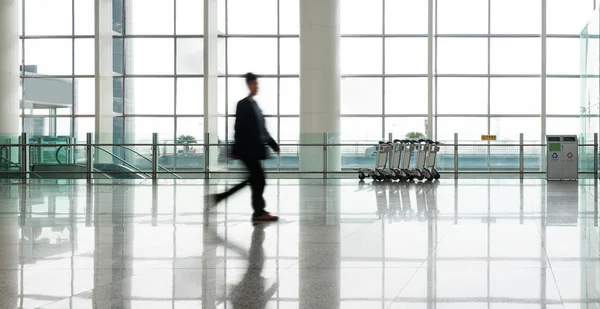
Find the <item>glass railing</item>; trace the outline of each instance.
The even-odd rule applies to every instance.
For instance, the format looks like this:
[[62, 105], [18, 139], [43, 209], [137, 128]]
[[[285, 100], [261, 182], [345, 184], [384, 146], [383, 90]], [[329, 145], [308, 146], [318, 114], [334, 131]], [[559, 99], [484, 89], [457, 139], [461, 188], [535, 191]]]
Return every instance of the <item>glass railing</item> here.
[[[245, 169], [243, 163], [229, 156], [231, 144], [207, 137], [205, 140], [213, 140], [217, 143], [198, 142], [192, 145], [184, 145], [180, 143], [160, 141], [155, 133], [150, 142], [129, 144], [93, 143], [91, 138], [83, 144], [70, 141], [48, 145], [30, 141], [25, 135], [21, 136], [18, 143], [0, 145], [0, 179], [26, 179], [30, 178], [73, 179], [183, 179], [236, 178], [244, 177]], [[375, 168], [377, 153], [376, 149], [377, 141], [364, 141], [351, 143], [323, 138], [313, 138], [311, 143], [282, 141], [280, 154], [273, 153], [262, 163], [269, 177], [294, 178], [353, 178], [357, 177], [356, 168]], [[501, 141], [493, 142], [471, 141], [443, 141], [437, 154], [436, 167], [446, 178], [460, 175], [479, 174], [512, 175], [516, 177], [543, 177], [546, 169], [546, 146], [538, 141]], [[581, 175], [598, 173], [598, 144], [579, 144], [579, 171]], [[416, 166], [416, 153], [412, 153], [410, 167]], [[24, 137], [27, 142], [19, 143]]]

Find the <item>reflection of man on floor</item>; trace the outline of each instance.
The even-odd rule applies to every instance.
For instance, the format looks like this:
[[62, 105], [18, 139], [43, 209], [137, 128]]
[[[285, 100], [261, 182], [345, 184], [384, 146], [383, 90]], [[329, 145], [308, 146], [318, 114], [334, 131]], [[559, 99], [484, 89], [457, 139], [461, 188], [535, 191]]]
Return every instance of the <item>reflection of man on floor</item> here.
[[231, 243], [226, 242], [221, 239], [225, 247], [245, 257], [248, 261], [248, 265], [247, 270], [241, 281], [231, 290], [231, 303], [234, 309], [264, 309], [269, 301], [278, 289], [278, 282], [274, 283], [269, 289], [265, 291], [265, 283], [266, 279], [261, 276], [265, 260], [265, 256], [263, 247], [263, 243], [265, 239], [265, 228], [269, 225], [266, 223], [255, 225], [252, 235], [251, 244], [248, 252], [241, 248]]

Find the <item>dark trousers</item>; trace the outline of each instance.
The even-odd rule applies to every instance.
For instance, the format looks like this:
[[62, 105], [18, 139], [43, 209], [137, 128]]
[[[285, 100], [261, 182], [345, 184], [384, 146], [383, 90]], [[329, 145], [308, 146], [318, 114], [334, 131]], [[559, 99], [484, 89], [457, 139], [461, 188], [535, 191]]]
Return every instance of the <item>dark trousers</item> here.
[[254, 212], [253, 216], [259, 216], [264, 214], [266, 205], [263, 194], [266, 183], [263, 168], [260, 160], [242, 159], [242, 161], [248, 170], [250, 175], [248, 179], [225, 192], [219, 195], [219, 200], [227, 198], [246, 186], [248, 184], [250, 184], [252, 192], [252, 205]]

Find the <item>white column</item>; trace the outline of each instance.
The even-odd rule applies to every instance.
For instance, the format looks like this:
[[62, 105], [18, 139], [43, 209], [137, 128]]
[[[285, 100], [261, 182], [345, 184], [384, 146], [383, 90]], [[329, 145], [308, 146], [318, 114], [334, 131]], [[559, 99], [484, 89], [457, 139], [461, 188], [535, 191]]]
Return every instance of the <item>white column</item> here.
[[20, 23], [19, 4], [19, 0], [2, 0], [0, 3], [0, 144], [5, 143], [7, 138], [15, 139], [20, 133], [19, 127], [20, 81], [19, 63], [20, 59], [19, 54], [19, 27]]
[[[217, 21], [218, 13], [218, 0], [205, 0], [204, 5], [204, 31], [205, 35], [204, 44], [204, 133], [204, 139], [208, 138], [207, 143], [215, 145], [218, 141], [218, 102], [217, 98], [218, 90], [218, 25]], [[213, 167], [217, 165], [218, 161], [218, 147], [210, 147], [208, 158], [209, 158], [208, 167]]]
[[[117, 115], [113, 110], [113, 54], [112, 43], [113, 39], [112, 20], [112, 0], [95, 0], [95, 52], [96, 56], [95, 63], [95, 143], [110, 144], [113, 140], [113, 118]], [[97, 162], [109, 162], [113, 159], [101, 151], [96, 158]], [[108, 151], [112, 152], [112, 147], [105, 147]]]
[[[328, 133], [328, 143], [340, 143], [340, 85], [341, 81], [340, 64], [340, 0], [301, 0], [300, 5], [300, 142], [304, 144], [321, 144], [323, 140], [323, 134]], [[301, 147], [300, 152], [300, 171], [321, 171], [323, 166], [323, 147]], [[340, 147], [330, 147], [328, 151], [328, 171], [339, 171], [341, 163]]]

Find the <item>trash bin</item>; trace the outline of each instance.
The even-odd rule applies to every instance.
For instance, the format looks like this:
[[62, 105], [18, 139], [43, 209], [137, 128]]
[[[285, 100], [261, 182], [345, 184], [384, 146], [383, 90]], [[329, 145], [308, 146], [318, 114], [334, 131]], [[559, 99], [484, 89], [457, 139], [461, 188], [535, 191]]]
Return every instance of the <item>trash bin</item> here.
[[546, 180], [578, 180], [578, 140], [576, 135], [549, 135], [547, 138], [547, 167]]

